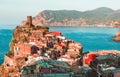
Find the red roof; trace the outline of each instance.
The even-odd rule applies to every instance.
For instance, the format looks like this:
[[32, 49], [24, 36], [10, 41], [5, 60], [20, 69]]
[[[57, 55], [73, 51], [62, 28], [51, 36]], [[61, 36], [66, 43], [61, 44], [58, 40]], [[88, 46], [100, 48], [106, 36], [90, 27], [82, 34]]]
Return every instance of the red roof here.
[[57, 36], [61, 36], [61, 33], [56, 31], [52, 32], [49, 33], [52, 34], [53, 34]]
[[97, 56], [93, 53], [91, 53], [86, 56], [89, 56], [84, 59], [86, 65], [87, 64], [88, 64]]
[[61, 46], [62, 47], [64, 45], [60, 44], [56, 44], [57, 46]]

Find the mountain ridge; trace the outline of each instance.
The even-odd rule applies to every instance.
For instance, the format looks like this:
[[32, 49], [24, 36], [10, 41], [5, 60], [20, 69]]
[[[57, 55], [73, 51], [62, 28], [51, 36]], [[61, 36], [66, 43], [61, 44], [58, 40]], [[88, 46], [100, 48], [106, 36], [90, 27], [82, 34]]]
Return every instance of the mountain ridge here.
[[[114, 10], [110, 8], [104, 7], [100, 7], [102, 8], [98, 8], [91, 10], [85, 11], [69, 10], [45, 10], [41, 12], [40, 12], [34, 17], [33, 18], [33, 24], [38, 25], [56, 26], [76, 26], [76, 25], [80, 26], [83, 25], [81, 26], [86, 25], [107, 25], [111, 26], [111, 24], [115, 26], [116, 26], [116, 21], [119, 23], [118, 20], [120, 20], [120, 11], [118, 10]], [[114, 20], [115, 22], [113, 22]], [[118, 27], [118, 24], [117, 25]]]

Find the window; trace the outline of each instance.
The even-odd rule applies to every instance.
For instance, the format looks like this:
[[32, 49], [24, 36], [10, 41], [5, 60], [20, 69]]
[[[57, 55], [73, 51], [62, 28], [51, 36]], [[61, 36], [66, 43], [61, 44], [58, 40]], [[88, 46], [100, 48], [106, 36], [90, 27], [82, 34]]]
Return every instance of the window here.
[[26, 58], [28, 58], [28, 56], [30, 55], [26, 54]]
[[18, 51], [17, 53], [16, 51], [16, 55], [19, 55]]
[[34, 37], [36, 37], [36, 32], [34, 32]]
[[15, 50], [20, 50], [20, 48], [18, 47], [16, 47]]
[[34, 74], [34, 70], [31, 70], [31, 74]]

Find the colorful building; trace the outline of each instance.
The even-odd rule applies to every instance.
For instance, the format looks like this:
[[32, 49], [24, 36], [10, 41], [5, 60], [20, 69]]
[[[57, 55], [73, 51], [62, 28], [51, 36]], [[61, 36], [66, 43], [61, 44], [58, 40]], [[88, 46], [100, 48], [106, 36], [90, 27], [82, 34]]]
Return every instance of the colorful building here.
[[83, 60], [83, 65], [89, 65], [92, 60], [96, 58], [96, 54], [92, 53], [87, 53], [89, 54], [84, 55]]
[[32, 54], [37, 53], [38, 48], [36, 46], [29, 44], [24, 43], [20, 43], [19, 45], [19, 43], [15, 45], [14, 48], [14, 56], [17, 57], [17, 56], [20, 57], [27, 57]]

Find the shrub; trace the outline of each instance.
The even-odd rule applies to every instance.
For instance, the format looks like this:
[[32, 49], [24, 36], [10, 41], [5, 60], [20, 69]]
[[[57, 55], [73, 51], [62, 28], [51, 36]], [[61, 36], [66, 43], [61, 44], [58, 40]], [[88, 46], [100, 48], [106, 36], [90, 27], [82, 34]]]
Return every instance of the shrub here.
[[19, 42], [15, 39], [11, 41], [14, 43], [18, 43]]

